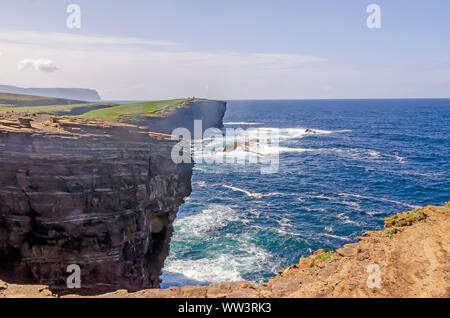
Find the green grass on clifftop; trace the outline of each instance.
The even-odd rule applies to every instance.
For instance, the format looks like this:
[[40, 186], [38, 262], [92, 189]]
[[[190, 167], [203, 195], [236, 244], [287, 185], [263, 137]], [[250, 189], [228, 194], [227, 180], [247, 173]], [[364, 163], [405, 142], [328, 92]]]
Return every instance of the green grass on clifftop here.
[[60, 116], [71, 115], [71, 113], [76, 112], [85, 113], [83, 112], [89, 111], [98, 107], [109, 107], [115, 105], [110, 103], [87, 103], [83, 104], [57, 105], [33, 106], [21, 106], [21, 107], [6, 105], [0, 105], [0, 113], [10, 112], [13, 111], [17, 113], [37, 114], [41, 115]]
[[159, 116], [169, 108], [183, 107], [189, 101], [194, 100], [189, 98], [146, 102], [142, 102], [130, 104], [119, 104], [103, 102], [99, 102], [93, 103], [57, 98], [18, 94], [0, 93], [0, 114], [10, 112], [29, 114], [37, 114], [47, 116], [67, 116], [109, 121], [117, 121], [124, 119], [138, 120], [143, 117], [152, 117]]
[[185, 104], [192, 99], [187, 98], [183, 99], [179, 99], [160, 101], [144, 102], [129, 104], [125, 104], [112, 107], [106, 108], [90, 111], [78, 117], [90, 119], [104, 120], [111, 121], [118, 121], [121, 117], [136, 118], [143, 116], [148, 117], [158, 116], [161, 112], [165, 111], [168, 107], [181, 107], [185, 105]]
[[32, 101], [30, 102], [36, 101], [40, 101], [44, 100], [50, 102], [56, 99], [55, 98], [38, 96], [28, 95], [15, 94], [5, 93], [0, 93], [0, 104], [10, 104], [14, 105], [16, 101]]

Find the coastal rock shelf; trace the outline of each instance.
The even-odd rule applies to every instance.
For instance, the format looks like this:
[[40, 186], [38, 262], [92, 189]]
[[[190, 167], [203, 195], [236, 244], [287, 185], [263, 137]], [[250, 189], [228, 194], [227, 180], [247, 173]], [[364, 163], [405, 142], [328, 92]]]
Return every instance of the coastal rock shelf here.
[[[178, 141], [172, 140], [170, 135], [150, 132], [148, 126], [69, 118], [48, 118], [10, 113], [0, 119], [0, 279], [9, 283], [38, 283], [48, 285], [57, 290], [66, 288], [67, 266], [73, 264], [79, 265], [81, 269], [82, 290], [94, 292], [115, 290], [121, 288], [132, 290], [159, 287], [161, 270], [169, 251], [169, 245], [173, 230], [172, 223], [180, 206], [191, 192], [192, 164], [174, 164], [170, 156], [173, 145]], [[209, 124], [216, 126], [222, 123], [224, 107]], [[167, 120], [159, 124], [167, 131], [175, 127]], [[189, 124], [192, 116], [184, 121]]]

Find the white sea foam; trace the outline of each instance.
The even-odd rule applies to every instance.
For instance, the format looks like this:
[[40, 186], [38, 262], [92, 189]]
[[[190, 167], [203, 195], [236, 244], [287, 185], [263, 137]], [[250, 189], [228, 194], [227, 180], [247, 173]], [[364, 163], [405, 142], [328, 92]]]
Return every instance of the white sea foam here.
[[261, 125], [261, 123], [249, 122], [225, 122], [224, 125]]
[[282, 226], [276, 227], [265, 227], [256, 225], [252, 225], [252, 228], [261, 231], [268, 232], [266, 231], [275, 232], [283, 236], [296, 237], [300, 238], [301, 236], [301, 234], [295, 231], [289, 230], [287, 229], [289, 228], [293, 228], [293, 226], [288, 226], [280, 227]]
[[302, 209], [303, 209], [310, 212], [327, 212], [327, 210], [323, 208], [313, 207], [312, 208], [308, 207], [302, 207]]
[[215, 229], [219, 229], [225, 226], [231, 222], [240, 220], [236, 212], [232, 207], [218, 204], [211, 204], [200, 213], [183, 217], [177, 218], [174, 222], [177, 238], [181, 240], [185, 239], [189, 240], [204, 236], [206, 232]]
[[[222, 187], [238, 192], [244, 193], [246, 195], [250, 197], [259, 199], [265, 197], [283, 196], [288, 194], [277, 192], [272, 192], [261, 194], [263, 193], [252, 192], [236, 187], [228, 185], [222, 184]], [[253, 201], [256, 202], [262, 202], [260, 201]]]
[[206, 186], [206, 182], [202, 180], [194, 182], [191, 183], [197, 185], [200, 187], [204, 187]]
[[211, 283], [225, 281], [239, 281], [244, 280], [240, 273], [247, 272], [255, 272], [267, 267], [273, 257], [268, 251], [256, 245], [247, 243], [242, 240], [242, 243], [233, 248], [234, 253], [229, 253], [225, 252], [205, 258], [197, 259], [175, 259], [170, 257], [166, 260], [166, 264], [164, 270], [173, 273], [177, 273], [181, 274], [189, 280], [205, 283]]
[[[212, 283], [222, 281], [235, 281], [244, 280], [240, 273], [249, 272], [255, 272], [267, 267], [272, 261], [272, 254], [263, 248], [250, 242], [252, 238], [244, 234], [222, 233], [223, 237], [234, 242], [233, 247], [227, 250], [221, 249], [220, 251], [213, 249], [204, 257], [196, 259], [185, 258], [181, 259], [176, 257], [176, 251], [172, 251], [165, 263], [164, 272], [164, 286], [177, 285], [182, 285], [192, 283]], [[221, 228], [232, 222], [238, 221], [246, 224], [246, 220], [239, 217], [236, 211], [228, 206], [216, 205], [211, 205], [200, 213], [175, 220], [175, 227], [176, 235], [173, 239], [181, 243], [185, 243], [203, 241], [207, 241], [213, 238], [208, 234], [208, 230]]]
[[377, 201], [388, 202], [396, 204], [405, 206], [409, 208], [417, 208], [418, 206], [402, 202], [385, 198], [381, 197], [377, 197], [365, 196], [357, 194], [342, 193], [338, 193], [339, 196], [348, 197], [353, 197], [363, 199], [367, 199]]
[[366, 211], [365, 213], [371, 216], [373, 216], [377, 215], [382, 214], [382, 212], [376, 211]]
[[204, 258], [196, 260], [184, 259], [167, 259], [164, 271], [181, 274], [190, 280], [194, 280], [199, 282], [212, 283], [222, 281], [236, 281], [243, 280], [239, 271], [238, 268], [239, 263], [229, 254], [223, 254], [213, 258]]
[[[331, 134], [333, 131], [326, 130], [298, 128], [283, 128], [261, 127], [237, 131], [232, 130], [227, 132], [223, 138], [217, 139], [212, 137], [203, 139], [202, 144], [203, 145], [201, 154], [194, 146], [194, 158], [201, 158], [209, 162], [220, 162], [236, 164], [247, 164], [248, 162], [257, 163], [259, 158], [270, 158], [270, 156], [277, 155], [281, 153], [293, 153], [330, 151], [330, 149], [316, 149], [296, 147], [280, 146], [279, 143], [293, 139], [299, 139], [308, 136]], [[235, 149], [224, 152], [223, 148], [236, 142], [238, 143]]]
[[283, 153], [288, 153], [290, 152], [297, 153], [295, 152], [299, 153], [303, 152], [314, 151], [314, 149], [300, 148], [281, 147], [272, 147], [272, 151], [274, 152]]
[[398, 162], [402, 164], [406, 163], [406, 159], [405, 158], [398, 155], [398, 153], [395, 153], [393, 156]]
[[337, 133], [348, 133], [353, 131], [350, 129], [341, 129], [343, 130], [334, 131]]
[[377, 158], [377, 159], [382, 157], [381, 153], [375, 150], [368, 150], [367, 152], [371, 157], [376, 158]]
[[322, 233], [322, 236], [324, 236], [332, 238], [341, 240], [346, 241], [351, 241], [351, 239], [347, 237], [335, 235], [326, 233]]
[[360, 205], [356, 202], [354, 202], [346, 201], [345, 200], [341, 202], [341, 203], [352, 207], [357, 210], [361, 210]]
[[225, 188], [227, 188], [234, 191], [243, 193], [248, 196], [254, 198], [262, 198], [263, 196], [263, 195], [259, 193], [255, 193], [248, 191], [247, 190], [232, 186], [223, 184], [222, 186]]
[[278, 192], [269, 192], [271, 193], [263, 194], [263, 197], [267, 197], [280, 196], [291, 195], [295, 195], [293, 194], [289, 194]]
[[337, 215], [337, 218], [342, 221], [342, 223], [348, 224], [361, 225], [358, 222], [351, 220], [349, 216], [344, 213], [341, 213]]
[[334, 132], [326, 130], [312, 129], [313, 133], [308, 131], [310, 130], [303, 128], [281, 128], [263, 127], [260, 128], [256, 128], [248, 130], [248, 134], [250, 138], [255, 137], [253, 138], [258, 138], [258, 136], [265, 133], [270, 135], [270, 134], [275, 132], [278, 133], [280, 140], [284, 140], [295, 139], [301, 138], [307, 135], [311, 135], [330, 134]]
[[335, 199], [333, 197], [327, 196], [323, 194], [318, 194], [320, 195], [308, 195], [308, 199], [315, 199], [313, 198], [318, 199], [331, 200]]
[[419, 172], [408, 170], [404, 170], [406, 171], [400, 171], [399, 174], [405, 175], [409, 175], [425, 177], [439, 177], [444, 175], [444, 173], [442, 172], [433, 172], [429, 173], [423, 172]]
[[275, 220], [282, 228], [291, 227], [292, 227], [291, 221], [287, 218], [283, 217], [280, 219]]
[[399, 154], [394, 154], [394, 155], [382, 153], [378, 151], [373, 149], [355, 148], [340, 148], [333, 147], [329, 148], [323, 148], [309, 149], [305, 149], [305, 151], [326, 152], [330, 153], [334, 153], [345, 158], [364, 161], [369, 160], [384, 160], [388, 159], [393, 158], [399, 162], [399, 163], [403, 164], [407, 162], [405, 158], [398, 155]]

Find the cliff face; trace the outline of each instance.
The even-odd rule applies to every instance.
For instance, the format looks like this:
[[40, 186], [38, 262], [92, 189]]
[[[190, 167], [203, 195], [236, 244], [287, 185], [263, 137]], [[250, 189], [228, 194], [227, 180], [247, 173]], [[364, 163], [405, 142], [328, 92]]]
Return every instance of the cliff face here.
[[83, 288], [96, 290], [120, 288], [136, 289], [158, 287], [160, 272], [168, 252], [173, 220], [180, 204], [191, 191], [192, 164], [174, 165], [170, 158], [170, 151], [174, 141], [168, 140], [169, 136], [154, 136], [145, 130], [130, 126], [62, 120], [52, 126], [46, 126], [47, 122], [32, 122], [33, 128], [3, 129], [0, 133], [0, 255], [1, 273], [14, 281], [38, 282], [54, 286], [65, 286], [67, 265], [76, 264], [81, 267]]
[[208, 128], [213, 127], [223, 127], [223, 119], [226, 109], [226, 102], [200, 99], [195, 99], [195, 101], [187, 103], [186, 107], [172, 109], [168, 109], [162, 117], [150, 117], [143, 122], [146, 126], [151, 127], [152, 131], [160, 132], [170, 134], [174, 128], [183, 127], [189, 129], [193, 137], [194, 129], [194, 120], [202, 120], [202, 132]]
[[[0, 223], [0, 279], [12, 283], [39, 283], [49, 285], [53, 289], [66, 288], [67, 265], [75, 264], [80, 266], [82, 290], [89, 292], [109, 291], [124, 288], [131, 290], [159, 287], [161, 269], [168, 254], [173, 222], [179, 207], [191, 192], [192, 164], [173, 164], [170, 155], [173, 146], [177, 141], [171, 140], [169, 135], [153, 133], [144, 127], [121, 123], [109, 123], [76, 119], [47, 119], [36, 116], [21, 118], [17, 115], [10, 114], [4, 118], [0, 118]], [[173, 130], [173, 122], [160, 122], [165, 131]], [[221, 122], [221, 117], [210, 121], [216, 124]]]

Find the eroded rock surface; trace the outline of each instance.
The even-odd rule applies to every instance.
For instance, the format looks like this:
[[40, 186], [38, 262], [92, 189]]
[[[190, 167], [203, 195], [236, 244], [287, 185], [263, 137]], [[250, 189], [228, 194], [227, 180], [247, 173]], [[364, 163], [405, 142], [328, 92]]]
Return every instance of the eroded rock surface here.
[[11, 289], [13, 283], [37, 283], [51, 286], [52, 290], [66, 287], [67, 265], [76, 264], [81, 268], [82, 290], [87, 291], [107, 291], [123, 288], [134, 290], [159, 287], [161, 269], [168, 253], [173, 221], [180, 205], [191, 190], [192, 164], [174, 164], [169, 156], [174, 143], [168, 135], [150, 133], [147, 128], [124, 124], [99, 122], [75, 119], [49, 119], [32, 116], [25, 118], [12, 114], [0, 119], [0, 279], [7, 282], [0, 285], [0, 292]]

